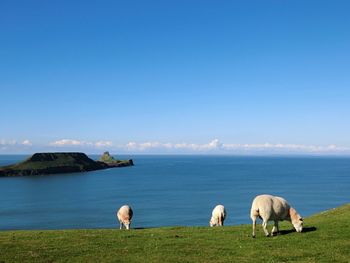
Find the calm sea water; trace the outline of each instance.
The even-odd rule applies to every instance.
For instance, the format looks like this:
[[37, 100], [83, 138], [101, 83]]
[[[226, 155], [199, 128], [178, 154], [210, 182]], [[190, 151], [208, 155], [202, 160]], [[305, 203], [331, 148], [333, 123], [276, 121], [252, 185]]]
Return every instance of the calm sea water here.
[[[218, 156], [117, 156], [121, 158], [133, 158], [135, 166], [83, 173], [30, 177], [0, 178], [0, 230], [19, 229], [54, 229], [77, 228], [109, 228], [118, 227], [115, 212], [122, 204], [130, 204], [135, 212], [132, 227], [153, 227], [178, 225], [203, 226], [207, 225], [213, 208], [218, 203], [225, 205], [228, 213], [226, 225], [250, 223], [249, 211], [252, 199], [258, 194], [268, 193], [285, 197], [298, 211], [303, 217], [350, 202], [350, 158], [302, 157], [240, 157]], [[27, 156], [0, 155], [0, 166], [22, 160]]]

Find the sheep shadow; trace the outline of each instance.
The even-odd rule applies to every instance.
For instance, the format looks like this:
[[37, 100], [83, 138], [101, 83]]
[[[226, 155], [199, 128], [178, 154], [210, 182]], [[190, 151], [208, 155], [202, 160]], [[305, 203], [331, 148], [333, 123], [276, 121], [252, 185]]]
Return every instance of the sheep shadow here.
[[[315, 227], [304, 227], [301, 233], [304, 233], [316, 231], [318, 229]], [[280, 230], [279, 234], [284, 235], [289, 234], [297, 231], [294, 230], [296, 229], [291, 229], [287, 230]]]

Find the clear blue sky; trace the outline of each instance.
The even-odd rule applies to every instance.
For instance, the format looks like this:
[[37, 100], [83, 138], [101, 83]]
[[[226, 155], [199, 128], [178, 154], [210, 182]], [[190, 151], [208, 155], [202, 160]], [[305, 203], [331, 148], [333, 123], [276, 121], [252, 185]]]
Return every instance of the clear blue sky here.
[[136, 142], [135, 150], [143, 143], [158, 143], [163, 150], [167, 148], [164, 144], [169, 143], [170, 152], [177, 152], [179, 143], [193, 144], [191, 149], [204, 148], [215, 139], [226, 145], [261, 144], [310, 146], [350, 148], [350, 1], [344, 1], [107, 1], [11, 1], [0, 1], [0, 98], [1, 104], [0, 153], [25, 152], [50, 149], [59, 145], [64, 149], [80, 150], [87, 146], [92, 153], [96, 143], [103, 141], [113, 152], [130, 142]]

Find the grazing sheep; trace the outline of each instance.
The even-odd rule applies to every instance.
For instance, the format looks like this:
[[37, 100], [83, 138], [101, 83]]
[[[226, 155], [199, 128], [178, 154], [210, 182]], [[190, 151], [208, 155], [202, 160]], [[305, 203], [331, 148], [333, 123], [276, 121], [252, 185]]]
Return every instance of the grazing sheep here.
[[123, 224], [128, 231], [130, 228], [131, 221], [133, 214], [133, 212], [130, 206], [126, 205], [124, 205], [118, 210], [117, 215], [118, 220], [120, 223], [120, 228], [121, 230], [123, 226]]
[[251, 211], [251, 218], [253, 222], [253, 232], [252, 236], [255, 237], [256, 231], [256, 218], [258, 217], [262, 219], [263, 221], [262, 225], [265, 235], [269, 236], [267, 225], [268, 221], [274, 221], [274, 226], [271, 232], [271, 235], [279, 231], [278, 225], [278, 221], [288, 220], [292, 223], [297, 232], [301, 232], [303, 227], [303, 220], [296, 210], [290, 206], [286, 200], [280, 197], [269, 195], [260, 195], [255, 197], [252, 204]]
[[209, 223], [210, 225], [210, 227], [217, 226], [223, 226], [226, 215], [226, 211], [223, 205], [218, 205], [213, 209], [212, 214], [212, 216]]

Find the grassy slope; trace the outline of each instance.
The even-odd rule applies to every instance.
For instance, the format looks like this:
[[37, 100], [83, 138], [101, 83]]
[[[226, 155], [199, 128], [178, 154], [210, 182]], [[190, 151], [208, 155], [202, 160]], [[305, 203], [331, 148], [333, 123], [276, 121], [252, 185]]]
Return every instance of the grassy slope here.
[[291, 232], [292, 226], [286, 222], [281, 225], [282, 234], [274, 237], [264, 237], [261, 227], [258, 227], [257, 238], [251, 238], [251, 225], [216, 228], [202, 227], [173, 227], [123, 231], [115, 229], [87, 230], [33, 231], [0, 231], [0, 262], [57, 262], [166, 262], [302, 262], [350, 262], [350, 203], [339, 208], [327, 211], [305, 219], [305, 226], [306, 232], [301, 233]]

